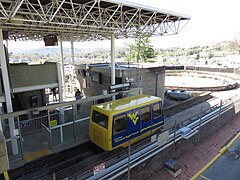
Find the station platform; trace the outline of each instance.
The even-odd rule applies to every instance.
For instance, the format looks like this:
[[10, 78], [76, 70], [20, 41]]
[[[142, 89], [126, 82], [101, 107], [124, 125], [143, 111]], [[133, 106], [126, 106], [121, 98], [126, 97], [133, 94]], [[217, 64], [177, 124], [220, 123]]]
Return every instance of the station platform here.
[[195, 174], [193, 178], [190, 178], [193, 180], [198, 179], [196, 180], [209, 179], [213, 179], [226, 180], [224, 179], [239, 180], [240, 178], [240, 173], [239, 169], [240, 165], [240, 131], [231, 141], [228, 145], [223, 147], [217, 155], [206, 165], [196, 174]]
[[[63, 150], [77, 146], [84, 143], [88, 141], [88, 138], [86, 128], [89, 124], [85, 121], [77, 123], [77, 128], [73, 124], [69, 124], [72, 121], [70, 116], [68, 124], [69, 125], [53, 129], [50, 134], [43, 133], [43, 128], [42, 130], [32, 131], [29, 133], [22, 134], [22, 138], [21, 147], [19, 146], [20, 151], [23, 156], [16, 156], [9, 154], [10, 167], [13, 169], [20, 167], [27, 163], [49, 155], [57, 153]], [[67, 93], [63, 100], [64, 102], [75, 101], [74, 93]], [[49, 104], [57, 104], [59, 101], [53, 101], [51, 97], [50, 98]], [[90, 105], [89, 106], [87, 102], [83, 107], [82, 112], [85, 108], [89, 109]], [[87, 116], [86, 112], [81, 113], [81, 118]], [[74, 131], [77, 131], [76, 135], [78, 136], [74, 136]], [[51, 134], [51, 138], [45, 136]], [[33, 120], [30, 124], [34, 124]], [[61, 141], [62, 138], [62, 143]]]
[[[238, 180], [240, 176], [240, 170], [239, 172], [240, 162], [240, 139], [239, 135], [240, 131], [240, 114], [238, 114], [233, 120], [229, 121], [229, 123], [221, 129], [220, 129], [196, 146], [196, 148], [192, 151], [185, 153], [176, 160], [181, 164], [182, 172], [176, 179], [168, 173], [167, 170], [163, 169], [157, 172], [151, 179], [156, 180], [160, 179], [173, 180], [177, 179], [180, 180], [184, 180], [188, 179], [195, 180], [221, 179], [225, 179]], [[235, 138], [234, 143], [230, 142]], [[224, 147], [226, 151], [222, 152]], [[227, 145], [230, 147], [226, 149]], [[217, 159], [216, 156], [220, 156]], [[212, 161], [215, 159], [216, 157], [216, 161]]]

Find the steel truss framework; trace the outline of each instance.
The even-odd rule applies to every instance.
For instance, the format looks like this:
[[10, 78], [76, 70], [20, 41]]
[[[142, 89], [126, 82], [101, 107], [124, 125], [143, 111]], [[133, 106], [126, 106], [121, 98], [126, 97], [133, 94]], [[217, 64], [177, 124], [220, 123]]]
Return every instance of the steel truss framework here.
[[159, 35], [170, 35], [179, 33], [190, 19], [190, 16], [175, 13], [153, 8], [146, 7], [128, 2], [113, 0], [0, 0], [0, 26], [3, 30], [8, 31], [9, 39], [14, 40], [18, 39], [23, 40], [40, 40], [47, 35], [55, 35], [59, 36], [61, 40], [66, 40], [77, 41], [111, 39], [111, 34], [115, 34], [115, 38], [124, 38], [135, 37], [140, 34], [146, 34], [150, 36]]

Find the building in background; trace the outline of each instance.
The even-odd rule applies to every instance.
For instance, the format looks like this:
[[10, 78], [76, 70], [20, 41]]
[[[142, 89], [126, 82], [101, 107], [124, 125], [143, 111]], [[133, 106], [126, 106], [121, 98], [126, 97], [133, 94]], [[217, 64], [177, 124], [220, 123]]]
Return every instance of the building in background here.
[[[58, 76], [57, 63], [47, 62], [43, 64], [38, 64], [30, 65], [26, 63], [21, 63], [9, 64], [9, 76], [11, 96], [13, 108], [13, 111], [16, 111], [29, 109], [44, 106], [49, 102], [49, 98], [50, 94], [48, 94], [47, 90], [53, 88], [58, 88], [59, 84]], [[0, 102], [3, 108], [1, 113], [5, 113], [6, 111], [5, 95], [2, 82], [0, 84], [1, 88], [0, 89]]]
[[[123, 84], [129, 82], [131, 83], [131, 87], [143, 87], [143, 93], [160, 97], [164, 97], [165, 66], [158, 66], [154, 64], [148, 64], [144, 63], [138, 64], [133, 64], [119, 63], [116, 64], [115, 75], [116, 79], [115, 80], [116, 84]], [[77, 78], [80, 84], [81, 89], [86, 96], [92, 96], [99, 95], [106, 91], [110, 94], [109, 88], [111, 84], [111, 67], [110, 69], [111, 64], [106, 63], [100, 64], [85, 64], [76, 66]]]

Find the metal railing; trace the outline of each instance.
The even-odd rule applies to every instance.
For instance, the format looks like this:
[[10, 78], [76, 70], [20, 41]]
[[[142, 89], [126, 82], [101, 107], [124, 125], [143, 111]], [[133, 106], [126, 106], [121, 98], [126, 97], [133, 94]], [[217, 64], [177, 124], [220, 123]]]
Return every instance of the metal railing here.
[[52, 147], [52, 137], [51, 132], [48, 127], [43, 124], [41, 124], [42, 136], [43, 141], [47, 143], [50, 150]]
[[[90, 108], [89, 108], [92, 104], [96, 104], [98, 100], [103, 100], [108, 101], [112, 99], [112, 97], [117, 95], [122, 94], [126, 96], [129, 94], [134, 93], [138, 94], [141, 93], [142, 88], [135, 88], [122, 92], [118, 92], [110, 94], [104, 95], [95, 96], [84, 99], [56, 104], [15, 112], [0, 115], [0, 119], [2, 126], [4, 136], [5, 136], [8, 147], [8, 152], [9, 158], [12, 162], [16, 160], [23, 159], [24, 155], [24, 150], [27, 149], [29, 150], [29, 147], [25, 148], [24, 145], [32, 145], [29, 143], [24, 142], [24, 137], [27, 136], [28, 140], [31, 138], [31, 134], [36, 133], [40, 134], [34, 137], [41, 138], [39, 141], [41, 144], [48, 143], [49, 148], [53, 150], [58, 149], [61, 145], [62, 150], [69, 148], [63, 144], [71, 142], [76, 142], [83, 143], [87, 138], [87, 134], [82, 134], [82, 131], [79, 129], [86, 129], [87, 125], [87, 117], [89, 116]], [[19, 150], [14, 153], [12, 147], [15, 140], [15, 146]], [[90, 106], [84, 110], [84, 105]], [[33, 138], [32, 141], [36, 141]]]
[[47, 126], [48, 126], [49, 122], [48, 124], [48, 116], [46, 115], [44, 116], [43, 116], [35, 118], [28, 119], [19, 121], [21, 131], [22, 135], [30, 134], [36, 132], [40, 131], [41, 129], [41, 124], [43, 124]]
[[[73, 121], [63, 124], [48, 128], [51, 133], [59, 134], [59, 136], [52, 136], [52, 142], [53, 142], [52, 146], [53, 150], [54, 148], [59, 146], [59, 145], [73, 141], [80, 140], [83, 142], [88, 141], [88, 138], [86, 138], [88, 135], [81, 130], [84, 129], [83, 124], [84, 123], [88, 128], [88, 124], [89, 117], [88, 117]], [[81, 134], [81, 135], [78, 133], [79, 131]], [[84, 138], [85, 135], [85, 140]]]

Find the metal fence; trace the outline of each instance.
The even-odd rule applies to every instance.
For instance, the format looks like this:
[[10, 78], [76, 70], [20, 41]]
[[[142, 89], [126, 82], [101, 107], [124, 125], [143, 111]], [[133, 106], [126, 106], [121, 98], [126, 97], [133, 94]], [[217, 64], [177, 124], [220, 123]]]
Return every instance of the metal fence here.
[[41, 124], [44, 124], [48, 126], [49, 122], [48, 124], [48, 117], [47, 115], [45, 116], [29, 119], [23, 120], [19, 122], [20, 126], [20, 128], [22, 135], [30, 134], [36, 132], [40, 131], [41, 129]]
[[43, 142], [47, 144], [49, 149], [51, 149], [52, 145], [52, 140], [51, 136], [52, 138], [51, 132], [48, 127], [47, 127], [43, 124], [41, 124], [42, 129], [41, 127], [42, 135], [42, 140], [45, 141]]
[[139, 94], [143, 88], [136, 88], [127, 91], [110, 94], [91, 97], [84, 99], [41, 107], [33, 109], [26, 110], [5, 114], [0, 115], [0, 120], [2, 125], [3, 133], [6, 139], [9, 158], [11, 163], [17, 160], [23, 160], [27, 153], [38, 150], [38, 149], [43, 147], [47, 147], [53, 151], [58, 151], [69, 148], [65, 143], [81, 144], [88, 140], [88, 132], [85, 130], [88, 129], [88, 118], [90, 113], [91, 105], [96, 104], [99, 100], [108, 101], [112, 99], [112, 96], [123, 94], [124, 96], [128, 96], [129, 92], [132, 96], [132, 93]]
[[240, 74], [240, 70], [237, 68], [230, 68], [214, 67], [208, 67], [192, 66], [186, 66], [186, 70], [190, 70], [203, 71], [212, 72], [227, 73], [233, 73]]

